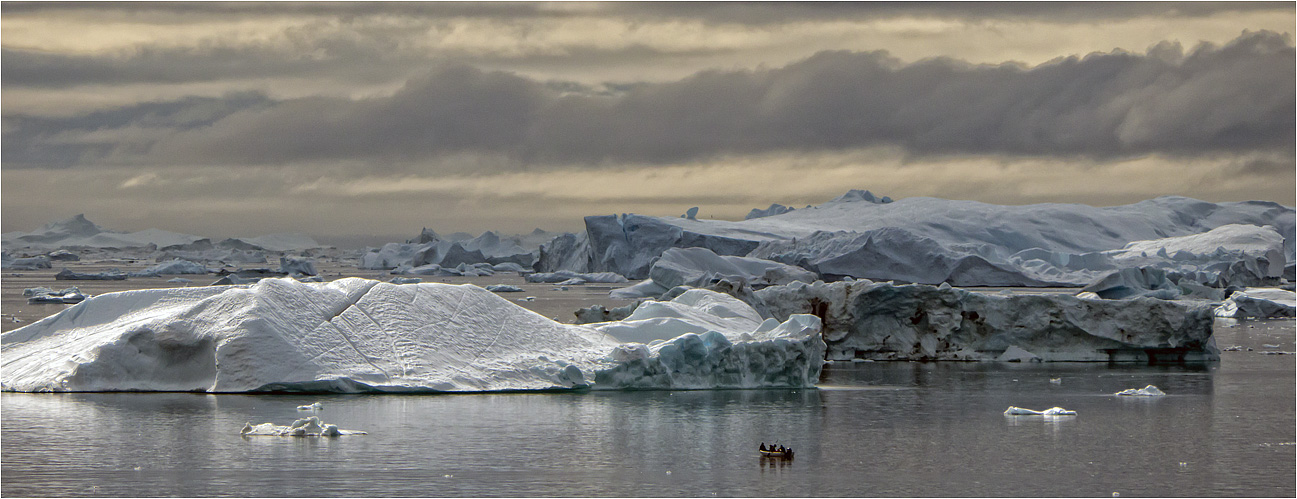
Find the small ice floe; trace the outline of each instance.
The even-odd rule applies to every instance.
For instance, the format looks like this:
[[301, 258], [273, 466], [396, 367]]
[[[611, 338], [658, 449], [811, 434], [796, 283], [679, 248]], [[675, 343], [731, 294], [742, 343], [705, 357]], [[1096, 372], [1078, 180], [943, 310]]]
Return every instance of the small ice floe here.
[[1297, 352], [1281, 351], [1262, 351], [1261, 354], [1266, 355], [1291, 355]]
[[1049, 380], [1050, 384], [1061, 385], [1062, 381], [1062, 378], [1050, 378]]
[[1115, 395], [1122, 396], [1134, 396], [1151, 397], [1164, 396], [1167, 394], [1153, 385], [1148, 385], [1144, 388], [1140, 389], [1127, 389], [1116, 393]]
[[1224, 352], [1244, 351], [1244, 347], [1240, 345], [1232, 345], [1234, 346], [1229, 346], [1222, 349], [1223, 353]]
[[1076, 416], [1078, 413], [1059, 407], [1053, 407], [1044, 411], [1037, 411], [1011, 406], [1003, 414], [1007, 416]]
[[489, 285], [485, 287], [486, 290], [498, 293], [509, 292], [522, 292], [525, 290], [521, 287], [505, 284], [496, 284], [492, 285]]
[[186, 284], [194, 282], [190, 279], [188, 279], [179, 277], [175, 277], [166, 281], [168, 283]]
[[522, 298], [517, 300], [517, 301], [522, 302], [531, 302], [535, 301], [536, 297], [532, 296], [527, 296], [529, 297]]
[[335, 425], [323, 423], [318, 417], [312, 416], [307, 418], [298, 419], [288, 426], [279, 426], [272, 423], [265, 423], [254, 425], [247, 423], [240, 433], [246, 436], [309, 436], [332, 437], [348, 435], [356, 435], [367, 434], [363, 431], [351, 430], [341, 430]]
[[1277, 349], [1281, 348], [1281, 345], [1275, 344], [1264, 344], [1263, 343], [1262, 348], [1273, 349]]
[[78, 288], [74, 287], [65, 288], [59, 291], [54, 291], [48, 288], [39, 287], [37, 288], [28, 288], [24, 290], [24, 296], [26, 296], [28, 304], [69, 304], [80, 303], [91, 296], [80, 292]]
[[297, 410], [302, 411], [317, 411], [322, 410], [323, 406], [321, 402], [316, 402], [312, 404], [308, 405], [297, 406]]

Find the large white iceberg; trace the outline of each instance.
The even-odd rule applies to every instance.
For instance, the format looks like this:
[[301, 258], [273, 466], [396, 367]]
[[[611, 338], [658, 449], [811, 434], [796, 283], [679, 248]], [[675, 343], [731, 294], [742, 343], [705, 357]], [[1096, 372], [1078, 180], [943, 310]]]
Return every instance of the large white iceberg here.
[[744, 302], [702, 289], [673, 305], [662, 305], [655, 316], [647, 311], [627, 322], [577, 326], [557, 323], [476, 286], [429, 283], [399, 285], [352, 277], [327, 283], [301, 283], [291, 279], [264, 279], [252, 286], [198, 287], [126, 291], [100, 295], [33, 324], [0, 335], [0, 388], [7, 391], [188, 391], [211, 392], [296, 391], [361, 392], [482, 391], [560, 389], [803, 387], [815, 384], [825, 352], [816, 317], [794, 317], [783, 323], [762, 321]]
[[[586, 238], [572, 237], [544, 248], [536, 270], [612, 271], [633, 279], [647, 278], [654, 260], [671, 247], [703, 247], [719, 255], [754, 257], [803, 267], [827, 278], [845, 276], [935, 284], [1011, 286], [1086, 285], [1107, 271], [1136, 264], [1134, 258], [1158, 259], [1157, 249], [1126, 248], [1129, 243], [1197, 235], [1226, 225], [1271, 226], [1281, 237], [1282, 259], [1266, 256], [1265, 275], [1294, 261], [1294, 209], [1274, 203], [1254, 201], [1216, 204], [1182, 197], [1162, 197], [1129, 205], [1102, 208], [1076, 204], [1046, 204], [1011, 206], [931, 198], [908, 198], [886, 203], [862, 192], [813, 207], [741, 221], [706, 220], [629, 214], [586, 217]], [[1221, 233], [1196, 242], [1170, 241], [1148, 244], [1168, 249], [1167, 260], [1205, 254], [1195, 248], [1220, 238], [1237, 241], [1236, 234]], [[1232, 264], [1238, 256], [1255, 261], [1255, 253], [1233, 252], [1227, 244], [1223, 253], [1206, 250], [1207, 259], [1191, 261], [1200, 270], [1222, 262]]]
[[876, 360], [1053, 361], [1160, 362], [1218, 360], [1220, 355], [1212, 335], [1212, 304], [1204, 301], [1171, 301], [1147, 298], [1119, 301], [1081, 298], [1065, 294], [1001, 294], [979, 293], [947, 286], [897, 285], [863, 281], [790, 285], [765, 288], [754, 293], [759, 305], [777, 319], [797, 314], [814, 314], [822, 319], [829, 360], [872, 359]]

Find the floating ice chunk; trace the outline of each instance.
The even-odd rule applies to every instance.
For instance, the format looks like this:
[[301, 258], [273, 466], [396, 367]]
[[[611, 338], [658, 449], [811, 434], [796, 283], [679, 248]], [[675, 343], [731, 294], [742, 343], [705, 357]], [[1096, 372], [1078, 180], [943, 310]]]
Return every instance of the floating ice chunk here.
[[297, 410], [302, 411], [317, 411], [322, 410], [323, 406], [321, 402], [316, 402], [312, 404], [308, 405], [297, 406]]
[[78, 288], [74, 287], [66, 288], [57, 292], [47, 288], [40, 287], [36, 288], [29, 288], [24, 290], [24, 296], [28, 297], [28, 304], [71, 304], [78, 303], [90, 297], [90, 295], [83, 294]]
[[1021, 408], [1015, 406], [1011, 406], [1003, 412], [1007, 416], [1076, 416], [1078, 413], [1057, 406], [1043, 411], [1037, 411]]
[[1152, 385], [1148, 385], [1144, 388], [1140, 389], [1127, 389], [1116, 393], [1115, 395], [1122, 396], [1137, 396], [1150, 397], [1165, 396], [1166, 394], [1156, 386]]
[[184, 284], [192, 283], [193, 281], [189, 279], [178, 277], [176, 277], [165, 281], [169, 283]]
[[414, 284], [422, 282], [421, 278], [413, 277], [393, 277], [389, 282], [400, 285], [401, 284]]
[[524, 289], [516, 286], [504, 284], [495, 284], [493, 285], [489, 285], [484, 288], [490, 291], [498, 293], [509, 292], [521, 292], [525, 291]]
[[1049, 381], [1051, 384], [1055, 384], [1057, 385], [1062, 383], [1062, 379], [1060, 378], [1050, 378]]
[[360, 435], [367, 434], [367, 432], [355, 430], [341, 430], [335, 425], [323, 423], [316, 415], [296, 420], [289, 426], [279, 426], [272, 423], [263, 423], [255, 425], [247, 422], [240, 432], [243, 436], [289, 436], [302, 437], [315, 436], [332, 437], [350, 435]]

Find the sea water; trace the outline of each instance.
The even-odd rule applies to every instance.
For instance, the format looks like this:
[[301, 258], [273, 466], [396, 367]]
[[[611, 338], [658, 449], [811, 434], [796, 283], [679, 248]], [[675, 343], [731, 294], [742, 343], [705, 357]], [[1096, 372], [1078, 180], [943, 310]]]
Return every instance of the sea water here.
[[[1294, 496], [1296, 487], [1294, 356], [1262, 353], [1294, 350], [1292, 321], [1219, 322], [1217, 343], [1245, 350], [1223, 353], [1221, 363], [1183, 366], [1071, 363], [1033, 364], [989, 363], [842, 362], [827, 365], [818, 390], [661, 391], [447, 395], [209, 395], [176, 393], [2, 394], [0, 446], [0, 494], [7, 496], [1016, 496]], [[305, 415], [368, 434], [333, 438], [243, 437], [238, 431], [248, 422], [285, 425]], [[1067, 418], [1009, 417], [1002, 414], [1009, 405], [1038, 410], [1059, 406], [1079, 413]], [[762, 459], [756, 450], [762, 442], [788, 445], [797, 451], [793, 461]], [[1117, 397], [1114, 392], [1154, 384], [1168, 395], [1154, 398]], [[296, 409], [317, 401], [324, 407], [315, 413]]]

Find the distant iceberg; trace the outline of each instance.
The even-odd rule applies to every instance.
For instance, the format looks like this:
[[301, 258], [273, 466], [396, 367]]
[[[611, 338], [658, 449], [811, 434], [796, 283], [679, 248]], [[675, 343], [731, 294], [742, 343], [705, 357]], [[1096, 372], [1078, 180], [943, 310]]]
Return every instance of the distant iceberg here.
[[429, 283], [399, 285], [357, 278], [314, 284], [278, 277], [246, 287], [193, 287], [128, 291], [100, 295], [30, 325], [0, 335], [0, 389], [7, 391], [387, 392], [460, 392], [563, 389], [810, 387], [817, 381], [825, 351], [817, 317], [791, 316], [786, 322], [764, 321], [748, 305], [727, 295], [699, 289], [636, 313], [625, 321], [580, 326], [561, 324], [520, 307], [478, 286]]
[[1152, 266], [1177, 275], [1192, 275], [1198, 282], [1232, 280], [1234, 285], [1256, 285], [1259, 278], [1276, 279], [1291, 270], [1294, 258], [1295, 209], [1268, 202], [1210, 203], [1189, 198], [1168, 196], [1128, 205], [1101, 208], [1076, 204], [1044, 204], [1012, 206], [932, 198], [907, 198], [894, 201], [863, 191], [854, 191], [822, 205], [739, 221], [705, 220], [625, 214], [585, 217], [586, 233], [553, 241], [543, 248], [536, 267], [538, 271], [615, 272], [631, 279], [646, 279], [655, 260], [669, 248], [705, 248], [721, 256], [746, 256], [802, 267], [827, 280], [850, 277], [932, 284], [947, 282], [957, 286], [1084, 286], [1119, 268]]

